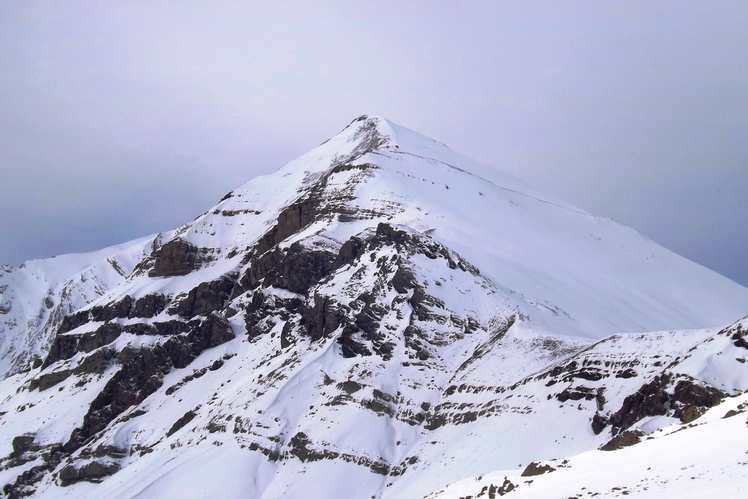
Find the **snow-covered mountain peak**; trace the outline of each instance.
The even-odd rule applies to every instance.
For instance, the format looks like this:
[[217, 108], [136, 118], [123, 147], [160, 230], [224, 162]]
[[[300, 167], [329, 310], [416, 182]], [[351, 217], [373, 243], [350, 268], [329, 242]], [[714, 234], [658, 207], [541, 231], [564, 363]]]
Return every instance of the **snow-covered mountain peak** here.
[[[18, 362], [6, 360], [33, 350], [38, 356], [61, 318], [56, 306], [67, 303], [61, 310], [68, 314], [87, 303], [112, 301], [124, 292], [136, 299], [158, 291], [173, 295], [187, 292], [200, 282], [213, 280], [230, 273], [245, 273], [256, 257], [275, 247], [285, 249], [297, 242], [323, 241], [333, 249], [382, 222], [417, 230], [459, 254], [482, 272], [503, 299], [522, 312], [537, 330], [598, 339], [611, 333], [704, 327], [734, 320], [746, 313], [748, 290], [664, 249], [630, 229], [592, 215], [537, 191], [510, 175], [478, 163], [425, 136], [380, 117], [362, 115], [324, 143], [271, 174], [254, 179], [225, 196], [216, 206], [179, 229], [98, 253], [27, 263], [27, 268], [0, 276], [4, 311], [15, 302], [13, 311], [0, 315], [0, 325], [5, 331], [44, 330], [36, 334], [5, 334], [2, 343], [5, 368]], [[155, 264], [183, 257], [186, 275], [148, 278]], [[76, 279], [92, 287], [73, 305], [54, 296]], [[76, 277], [90, 265], [107, 270], [107, 274], [83, 281]], [[36, 289], [25, 306], [17, 295], [22, 288]], [[33, 336], [35, 346], [19, 346]]]
[[[322, 145], [329, 144], [336, 147], [343, 143], [349, 143], [362, 150], [373, 151], [388, 148], [398, 148], [409, 145], [414, 146], [428, 144], [440, 144], [428, 137], [396, 124], [381, 116], [369, 115], [363, 115], [354, 119], [340, 132], [326, 141]], [[442, 147], [447, 148], [442, 143]]]
[[175, 230], [92, 253], [31, 262], [0, 276], [0, 368], [8, 376], [0, 386], [0, 415], [5, 447], [0, 449], [0, 477], [10, 495], [117, 497], [420, 497], [459, 479], [524, 462], [578, 453], [605, 444], [613, 447], [668, 424], [690, 421], [724, 398], [748, 389], [746, 321], [733, 322], [748, 313], [748, 290], [659, 246], [632, 230], [541, 194], [510, 175], [486, 167], [433, 140], [381, 118], [363, 116], [312, 151], [228, 193], [216, 206]]
[[[392, 157], [411, 156], [452, 167], [460, 171], [477, 176], [500, 187], [511, 189], [538, 197], [551, 199], [508, 173], [480, 163], [453, 150], [446, 145], [427, 136], [397, 124], [381, 116], [363, 115], [354, 120], [339, 133], [323, 143], [320, 148], [313, 150], [309, 155], [327, 156], [344, 161], [354, 159], [368, 153], [375, 153]], [[561, 201], [553, 199], [554, 203], [565, 204]], [[423, 175], [428, 175], [428, 171], [424, 171]]]
[[[614, 332], [632, 332], [701, 327], [737, 319], [745, 313], [748, 294], [746, 289], [660, 247], [633, 230], [606, 219], [600, 218], [539, 192], [509, 174], [482, 165], [429, 138], [379, 117], [361, 116], [323, 144], [267, 176], [256, 178], [227, 196], [219, 205], [169, 237], [177, 237], [212, 252], [238, 256], [221, 267], [225, 273], [240, 260], [244, 248], [266, 249], [261, 241], [278, 243], [282, 248], [313, 235], [340, 244], [379, 222], [412, 227], [456, 251], [477, 267], [540, 329], [577, 336], [598, 338]], [[275, 241], [278, 229], [283, 237]]]

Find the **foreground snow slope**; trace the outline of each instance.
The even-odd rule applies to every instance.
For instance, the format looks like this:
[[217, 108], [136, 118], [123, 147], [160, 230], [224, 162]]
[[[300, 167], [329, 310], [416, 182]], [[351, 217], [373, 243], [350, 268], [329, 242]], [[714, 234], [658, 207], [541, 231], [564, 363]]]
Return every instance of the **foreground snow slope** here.
[[455, 499], [469, 497], [500, 497], [499, 490], [508, 488], [507, 482], [511, 483], [510, 498], [515, 499], [531, 498], [536, 499], [567, 497], [623, 497], [680, 499], [685, 498], [739, 498], [748, 495], [748, 481], [745, 476], [748, 465], [748, 423], [745, 410], [748, 405], [748, 396], [742, 395], [718, 407], [710, 409], [699, 421], [686, 426], [674, 425], [657, 430], [646, 440], [636, 446], [612, 452], [593, 450], [564, 459], [553, 460], [540, 464], [552, 467], [554, 471], [536, 476], [521, 476], [522, 469], [508, 469], [468, 478], [428, 495], [428, 499]]
[[224, 197], [215, 207], [178, 229], [96, 253], [29, 262], [0, 276], [4, 380], [0, 386], [0, 480], [11, 497], [305, 497], [421, 497], [468, 477], [497, 470], [516, 470], [520, 464], [582, 454], [610, 442], [614, 448], [664, 426], [696, 420], [704, 411], [748, 390], [746, 322], [736, 321], [748, 313], [748, 290], [651, 242], [634, 231], [544, 195], [508, 175], [492, 171], [423, 136], [376, 117], [361, 117], [323, 145], [267, 176], [255, 179]]

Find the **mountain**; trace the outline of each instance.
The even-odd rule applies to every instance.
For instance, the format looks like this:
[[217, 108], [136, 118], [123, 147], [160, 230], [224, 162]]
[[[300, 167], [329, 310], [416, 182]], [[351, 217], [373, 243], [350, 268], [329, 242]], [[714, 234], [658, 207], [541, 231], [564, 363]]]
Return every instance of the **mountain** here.
[[[475, 497], [525, 492], [571, 473], [564, 469], [529, 480], [516, 478], [529, 465], [531, 474], [552, 467], [586, 470], [586, 451], [610, 456], [645, 448], [667, 450], [674, 429], [721, 423], [714, 415], [729, 405], [739, 414], [748, 384], [747, 289], [659, 246], [633, 230], [544, 195], [511, 176], [483, 166], [430, 139], [381, 118], [362, 116], [313, 151], [227, 194], [215, 207], [178, 229], [92, 253], [32, 261], [0, 274], [0, 382], [1, 482], [8, 497], [425, 497], [450, 497], [451, 491], [482, 483]], [[477, 475], [507, 477], [490, 485]]]

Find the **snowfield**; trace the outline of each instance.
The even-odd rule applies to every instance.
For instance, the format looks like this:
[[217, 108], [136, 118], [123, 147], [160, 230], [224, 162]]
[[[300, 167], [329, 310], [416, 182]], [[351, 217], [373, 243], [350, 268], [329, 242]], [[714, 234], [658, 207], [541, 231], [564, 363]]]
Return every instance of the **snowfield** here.
[[[698, 422], [687, 425], [671, 423], [654, 432], [638, 445], [613, 452], [593, 450], [563, 459], [555, 459], [541, 463], [555, 469], [539, 476], [521, 476], [523, 467], [498, 471], [461, 480], [429, 495], [428, 499], [455, 499], [463, 497], [491, 497], [490, 491], [493, 485], [494, 497], [501, 497], [497, 491], [507, 482], [512, 483], [511, 498], [601, 497], [684, 498], [744, 497], [748, 488], [746, 469], [748, 465], [748, 435], [745, 409], [748, 405], [748, 397], [742, 395], [709, 410]], [[739, 412], [736, 416], [725, 417], [730, 411]]]
[[8, 497], [153, 498], [157, 497], [328, 498], [595, 497], [627, 495], [645, 497], [742, 497], [747, 486], [748, 410], [748, 289], [655, 244], [635, 231], [537, 192], [512, 176], [483, 166], [424, 136], [377, 117], [362, 116], [313, 151], [227, 194], [216, 206], [180, 228], [92, 253], [37, 260], [0, 272], [0, 457], [0, 480]]

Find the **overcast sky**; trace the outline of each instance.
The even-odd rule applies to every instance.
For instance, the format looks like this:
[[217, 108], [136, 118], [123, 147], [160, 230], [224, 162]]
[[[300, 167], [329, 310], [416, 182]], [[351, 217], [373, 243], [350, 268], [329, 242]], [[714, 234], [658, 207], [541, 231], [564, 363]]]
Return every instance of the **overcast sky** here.
[[0, 262], [16, 265], [27, 259], [92, 250], [181, 225], [217, 202], [222, 195], [260, 174], [269, 173], [333, 135], [359, 114], [375, 114], [430, 136], [471, 157], [510, 172], [538, 188], [592, 212], [633, 227], [660, 244], [748, 286], [748, 2], [566, 1], [449, 1], [181, 2], [32, 1], [0, 3]]

